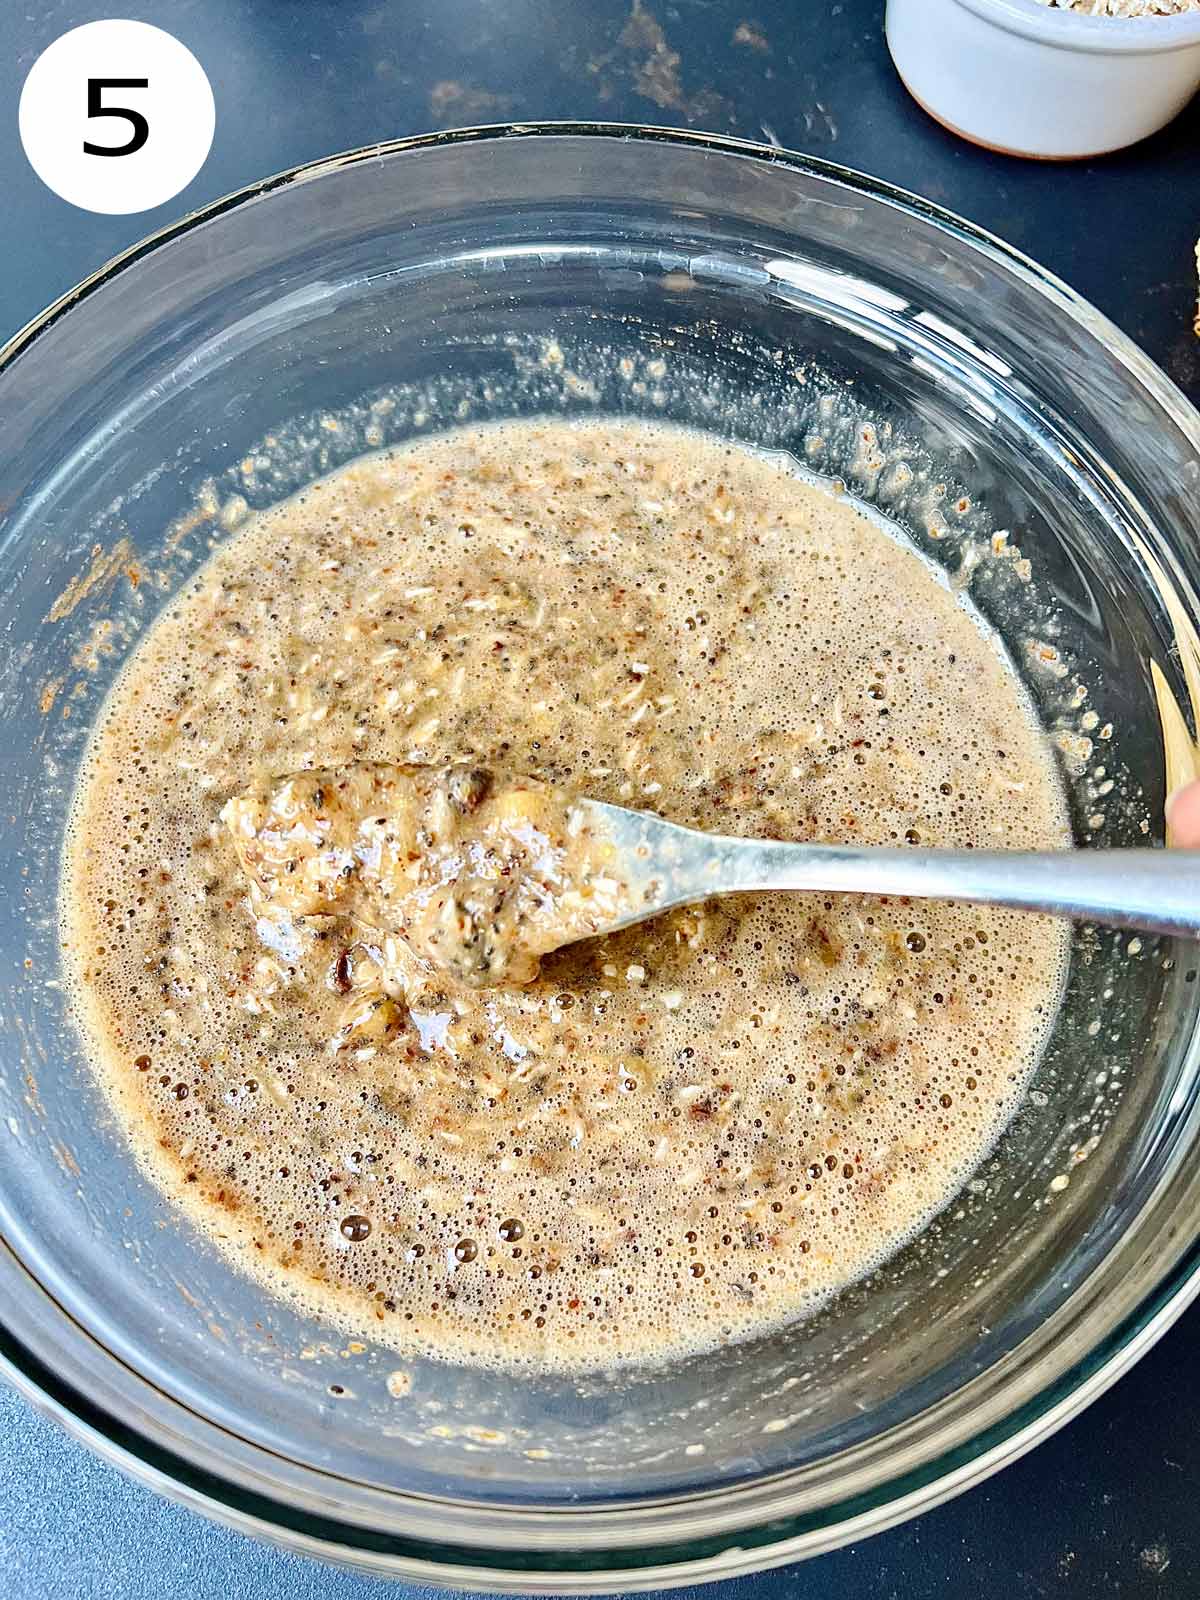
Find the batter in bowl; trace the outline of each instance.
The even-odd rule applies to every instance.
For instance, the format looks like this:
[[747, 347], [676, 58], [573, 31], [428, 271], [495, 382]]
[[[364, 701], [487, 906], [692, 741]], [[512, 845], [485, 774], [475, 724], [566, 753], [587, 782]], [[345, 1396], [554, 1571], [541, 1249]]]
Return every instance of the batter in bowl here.
[[[513, 423], [450, 434], [355, 463], [239, 529], [152, 627], [112, 692], [94, 734], [72, 814], [60, 909], [71, 997], [90, 1056], [149, 1172], [207, 1234], [278, 1292], [346, 1329], [396, 1346], [500, 1366], [575, 1369], [698, 1352], [805, 1315], [911, 1238], [966, 1180], [1012, 1114], [1051, 1027], [1066, 971], [1067, 933], [1055, 920], [983, 908], [799, 895], [722, 899], [510, 966], [503, 938], [455, 963], [383, 926], [365, 824], [399, 815], [376, 786], [400, 784], [414, 831], [388, 846], [420, 879], [466, 815], [503, 816], [510, 794], [591, 795], [723, 833], [801, 839], [1046, 849], [1070, 842], [1056, 765], [1011, 664], [968, 607], [915, 552], [849, 499], [748, 451], [684, 430], [612, 421]], [[288, 898], [281, 829], [338, 827], [354, 892], [314, 875]], [[326, 785], [349, 782], [335, 817]]]

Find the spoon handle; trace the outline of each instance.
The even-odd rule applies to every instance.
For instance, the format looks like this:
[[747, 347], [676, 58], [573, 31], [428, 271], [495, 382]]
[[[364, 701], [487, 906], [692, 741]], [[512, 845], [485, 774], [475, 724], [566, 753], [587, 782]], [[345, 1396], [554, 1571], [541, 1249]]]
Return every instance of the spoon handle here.
[[[704, 847], [710, 863], [696, 877], [707, 879], [708, 889], [695, 882], [693, 894], [671, 895], [671, 904], [685, 903], [696, 894], [742, 890], [798, 890], [861, 893], [983, 903], [1045, 912], [1158, 934], [1200, 935], [1200, 851], [1145, 849], [1024, 852], [942, 849], [866, 848], [707, 838]], [[671, 872], [663, 883], [682, 890], [682, 872]]]

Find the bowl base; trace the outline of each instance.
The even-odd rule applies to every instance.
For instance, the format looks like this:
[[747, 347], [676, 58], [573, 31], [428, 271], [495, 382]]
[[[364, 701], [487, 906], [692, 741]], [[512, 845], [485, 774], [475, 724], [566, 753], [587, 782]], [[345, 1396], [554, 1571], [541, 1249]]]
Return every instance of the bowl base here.
[[1047, 163], [1063, 163], [1087, 161], [1125, 147], [1119, 145], [1079, 153], [1059, 155], [1023, 150], [991, 142], [967, 131], [951, 122], [932, 108], [912, 86], [901, 70], [897, 66], [897, 73], [909, 95], [925, 114], [947, 131], [959, 138], [979, 148], [1010, 157]]

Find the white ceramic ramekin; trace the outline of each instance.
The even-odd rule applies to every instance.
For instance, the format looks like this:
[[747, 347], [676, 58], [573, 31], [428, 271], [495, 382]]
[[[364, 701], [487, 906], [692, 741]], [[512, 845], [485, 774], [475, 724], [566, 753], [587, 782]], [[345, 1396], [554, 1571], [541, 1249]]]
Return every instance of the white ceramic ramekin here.
[[1200, 11], [1134, 18], [1095, 17], [1039, 4], [1036, 0], [888, 0], [885, 27], [890, 53], [904, 84], [922, 107], [951, 130], [976, 143], [1010, 153], [1052, 159], [1080, 158], [1123, 148], [1165, 126], [1200, 86]]

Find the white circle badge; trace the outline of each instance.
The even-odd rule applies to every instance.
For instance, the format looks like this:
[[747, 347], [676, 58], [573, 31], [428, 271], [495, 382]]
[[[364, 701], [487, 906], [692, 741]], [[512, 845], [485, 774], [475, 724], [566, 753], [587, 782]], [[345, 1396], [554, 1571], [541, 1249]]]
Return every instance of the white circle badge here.
[[215, 107], [209, 79], [193, 54], [170, 33], [138, 21], [111, 19], [89, 23], [63, 34], [38, 57], [25, 80], [19, 106], [19, 132], [28, 159], [41, 180], [59, 196], [82, 209], [105, 214], [130, 214], [150, 209], [171, 199], [195, 177], [209, 153], [215, 126]]

